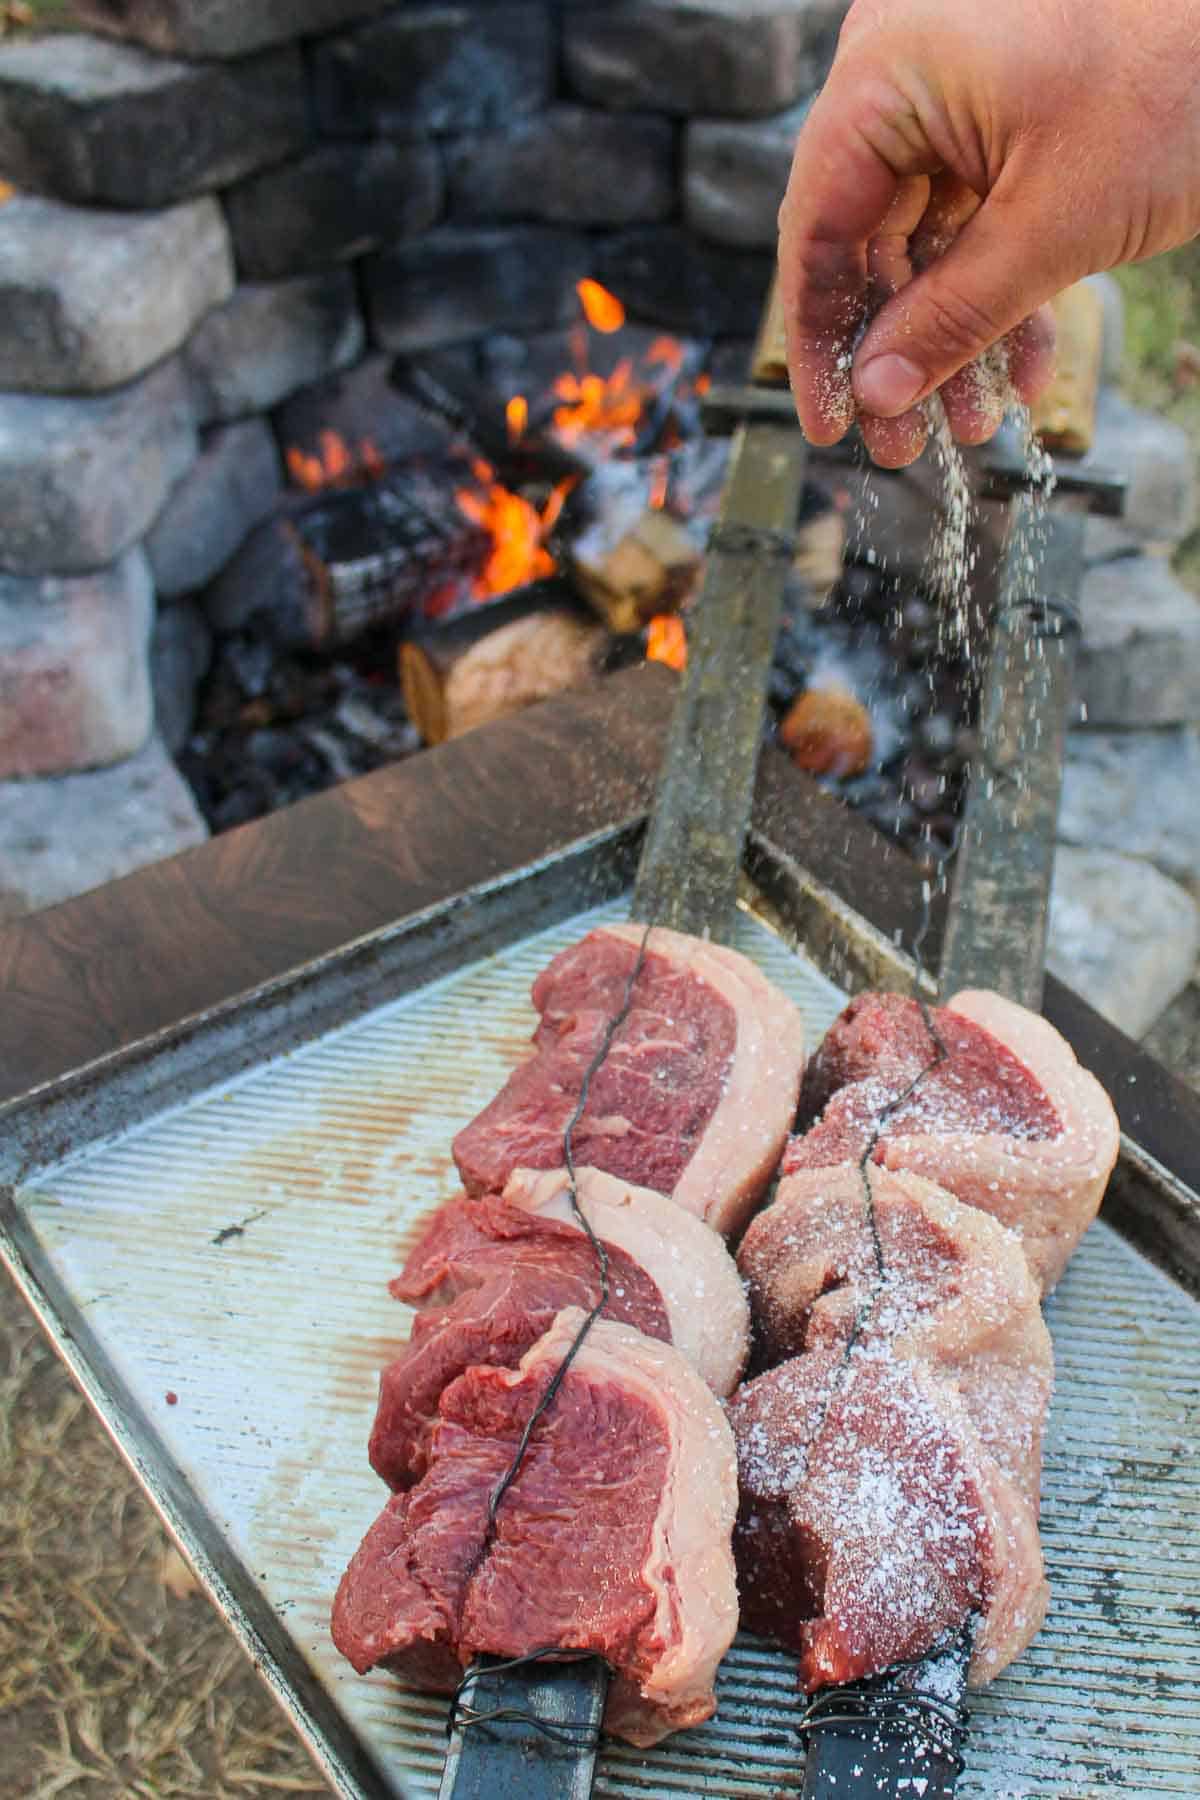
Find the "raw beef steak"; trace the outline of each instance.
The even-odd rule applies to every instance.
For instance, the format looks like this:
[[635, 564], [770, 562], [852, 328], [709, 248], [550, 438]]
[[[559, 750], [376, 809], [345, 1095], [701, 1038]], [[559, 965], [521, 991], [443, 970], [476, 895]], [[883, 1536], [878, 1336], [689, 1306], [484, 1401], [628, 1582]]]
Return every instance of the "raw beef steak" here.
[[383, 1663], [422, 1687], [446, 1690], [476, 1655], [518, 1656], [545, 1645], [596, 1652], [616, 1673], [606, 1716], [608, 1728], [642, 1746], [712, 1714], [714, 1672], [737, 1627], [737, 1599], [730, 1542], [737, 1502], [735, 1448], [721, 1406], [676, 1349], [606, 1320], [593, 1326], [533, 1436], [521, 1470], [499, 1506], [492, 1538], [487, 1533], [488, 1500], [509, 1466], [522, 1430], [578, 1332], [583, 1314], [569, 1308], [514, 1370], [473, 1366], [444, 1392], [430, 1440], [428, 1472], [411, 1492], [394, 1496], [357, 1551], [338, 1590], [332, 1620], [334, 1642], [360, 1673]]
[[[773, 1173], [794, 1114], [803, 1060], [803, 1027], [798, 1011], [748, 959], [731, 950], [662, 928], [655, 928], [632, 992], [632, 1005], [593, 1081], [573, 1142], [574, 1161], [670, 1196], [681, 1206], [726, 1234], [741, 1228]], [[533, 1001], [542, 1018], [534, 1036], [535, 1054], [515, 1071], [499, 1095], [453, 1142], [455, 1159], [468, 1192], [499, 1191], [516, 1168], [548, 1169], [562, 1166], [565, 1129], [579, 1099], [585, 1074], [626, 999], [644, 935], [639, 925], [598, 929], [554, 959], [534, 984]]]
[[739, 1250], [738, 1265], [748, 1280], [759, 1356], [768, 1365], [814, 1349], [887, 1342], [896, 1358], [924, 1361], [956, 1386], [985, 1448], [1038, 1514], [1042, 1433], [1053, 1380], [1052, 1347], [1039, 1307], [1039, 1293], [1017, 1238], [987, 1214], [963, 1205], [936, 1185], [908, 1173], [844, 1164], [829, 1170], [804, 1170], [782, 1181], [774, 1203], [752, 1221]]
[[943, 1632], [980, 1613], [971, 1673], [976, 1684], [992, 1679], [1032, 1639], [1044, 1616], [1047, 1597], [1034, 1512], [982, 1446], [956, 1390], [921, 1363], [897, 1359], [882, 1344], [845, 1355], [841, 1348], [807, 1353], [743, 1386], [728, 1410], [738, 1447], [741, 1505], [735, 1539], [743, 1624], [800, 1651], [802, 1684], [809, 1690], [857, 1679], [924, 1654]]
[[[461, 1196], [437, 1209], [391, 1289], [398, 1298], [422, 1304], [406, 1347], [381, 1374], [378, 1406], [369, 1444], [371, 1467], [395, 1490], [406, 1488], [421, 1477], [427, 1465], [428, 1437], [443, 1391], [472, 1365], [487, 1364], [511, 1368], [549, 1328], [562, 1308], [575, 1305], [589, 1312], [601, 1298], [598, 1261], [589, 1239], [578, 1227], [541, 1216], [494, 1196], [476, 1200]], [[605, 1314], [667, 1341], [672, 1336], [666, 1308], [655, 1281], [618, 1246], [609, 1242], [609, 1297]]]
[[881, 1166], [924, 1174], [966, 1204], [991, 1213], [1018, 1234], [1043, 1293], [1053, 1286], [1098, 1207], [1119, 1146], [1119, 1129], [1111, 1104], [1097, 1081], [1079, 1065], [1066, 1041], [1039, 1016], [995, 994], [969, 991], [928, 1012], [913, 1000], [882, 994], [861, 995], [837, 1019], [805, 1075], [800, 1117], [813, 1123], [786, 1148], [784, 1174], [869, 1158]]

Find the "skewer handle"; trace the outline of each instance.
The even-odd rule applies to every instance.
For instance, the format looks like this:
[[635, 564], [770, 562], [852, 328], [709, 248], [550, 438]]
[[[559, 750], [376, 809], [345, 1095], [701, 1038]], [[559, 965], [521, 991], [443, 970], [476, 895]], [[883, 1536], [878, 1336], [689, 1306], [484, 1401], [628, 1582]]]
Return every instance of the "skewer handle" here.
[[[609, 1676], [607, 1666], [597, 1657], [567, 1662], [542, 1662], [492, 1670], [485, 1659], [476, 1665], [464, 1696], [474, 1714], [511, 1713], [452, 1730], [438, 1800], [587, 1800], [591, 1792]], [[536, 1729], [528, 1722], [532, 1716], [544, 1728]]]
[[792, 553], [806, 461], [805, 444], [793, 420], [790, 425], [749, 425], [736, 430], [720, 518], [710, 538], [703, 588], [690, 621], [688, 666], [673, 715], [657, 797], [651, 816], [630, 912], [633, 918], [721, 941], [734, 920], [741, 858], [761, 740], [767, 687]]
[[1014, 505], [1014, 523], [981, 701], [980, 747], [973, 771], [950, 899], [940, 983], [945, 998], [966, 987], [988, 987], [1036, 1011], [1041, 1007], [1049, 896], [1052, 879], [1066, 727], [1078, 635], [1078, 607], [1083, 571], [1083, 515], [1051, 512], [1027, 527], [1046, 548], [1037, 576], [1039, 595], [1031, 594], [1022, 517], [1032, 503], [1023, 498]]

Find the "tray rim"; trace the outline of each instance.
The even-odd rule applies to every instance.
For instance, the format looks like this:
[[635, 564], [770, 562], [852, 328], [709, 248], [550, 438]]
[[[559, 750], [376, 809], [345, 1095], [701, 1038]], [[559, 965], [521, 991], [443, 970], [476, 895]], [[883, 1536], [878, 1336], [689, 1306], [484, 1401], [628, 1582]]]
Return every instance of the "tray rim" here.
[[[412, 911], [232, 998], [129, 1043], [0, 1107], [0, 1254], [55, 1347], [164, 1524], [336, 1793], [348, 1800], [385, 1800], [396, 1791], [356, 1732], [312, 1674], [240, 1559], [229, 1551], [157, 1432], [113, 1368], [99, 1339], [47, 1260], [17, 1201], [17, 1189], [82, 1147], [91, 1148], [287, 1048], [295, 1048], [474, 959], [630, 889], [644, 826], [640, 818], [597, 829], [505, 873]], [[919, 973], [908, 954], [759, 828], [748, 846], [756, 893], [769, 901], [769, 923], [842, 986], [910, 986]], [[1176, 1228], [1186, 1254], [1152, 1256], [1189, 1293], [1200, 1287], [1200, 1197], [1140, 1143], [1123, 1132], [1118, 1206], [1105, 1217], [1140, 1250], [1146, 1247], [1128, 1221], [1138, 1218], [1148, 1194]]]

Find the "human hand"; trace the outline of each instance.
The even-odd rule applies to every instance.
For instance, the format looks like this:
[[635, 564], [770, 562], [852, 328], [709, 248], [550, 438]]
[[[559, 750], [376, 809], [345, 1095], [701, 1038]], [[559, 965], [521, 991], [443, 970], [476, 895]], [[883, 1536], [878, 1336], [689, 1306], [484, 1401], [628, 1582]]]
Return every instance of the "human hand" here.
[[1035, 398], [1052, 371], [1053, 327], [1043, 303], [1084, 275], [1172, 249], [1200, 232], [1200, 28], [1192, 0], [857, 0], [844, 23], [833, 70], [801, 133], [780, 218], [780, 273], [792, 386], [803, 429], [814, 444], [836, 443], [857, 417], [869, 451], [880, 464], [902, 466], [921, 454], [927, 430], [921, 403], [939, 387], [956, 438], [981, 443], [999, 426], [1010, 381], [1020, 398]]

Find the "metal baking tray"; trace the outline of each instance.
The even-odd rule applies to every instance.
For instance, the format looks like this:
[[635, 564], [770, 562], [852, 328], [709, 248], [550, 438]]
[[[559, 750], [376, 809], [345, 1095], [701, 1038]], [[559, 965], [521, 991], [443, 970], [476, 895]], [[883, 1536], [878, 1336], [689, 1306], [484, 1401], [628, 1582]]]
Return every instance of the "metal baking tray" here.
[[[493, 1095], [526, 1045], [533, 1023], [529, 984], [552, 954], [600, 921], [624, 917], [637, 836], [617, 832], [362, 941], [213, 1017], [165, 1034], [9, 1112], [0, 1166], [0, 1247], [59, 1350], [338, 1794], [361, 1800], [436, 1794], [444, 1749], [444, 1702], [408, 1693], [390, 1676], [356, 1677], [328, 1641], [329, 1604], [343, 1567], [386, 1497], [364, 1457], [379, 1369], [405, 1334], [410, 1314], [385, 1292], [418, 1215], [456, 1189], [449, 1147], [454, 1131]], [[1113, 1789], [1132, 1796], [1200, 1794], [1200, 1305], [1102, 1222], [1090, 1233], [1048, 1309], [1059, 1368], [1047, 1446], [1042, 1529], [1054, 1600], [1048, 1626], [1018, 1664], [975, 1700], [962, 1800], [1094, 1800]], [[794, 1661], [744, 1635], [721, 1669], [717, 1718], [647, 1753], [609, 1745], [600, 1759], [595, 1793], [651, 1800], [706, 1795], [782, 1800], [802, 1787]], [[803, 1008], [813, 1043], [841, 1007], [845, 993], [757, 916], [743, 910], [737, 943]]]

